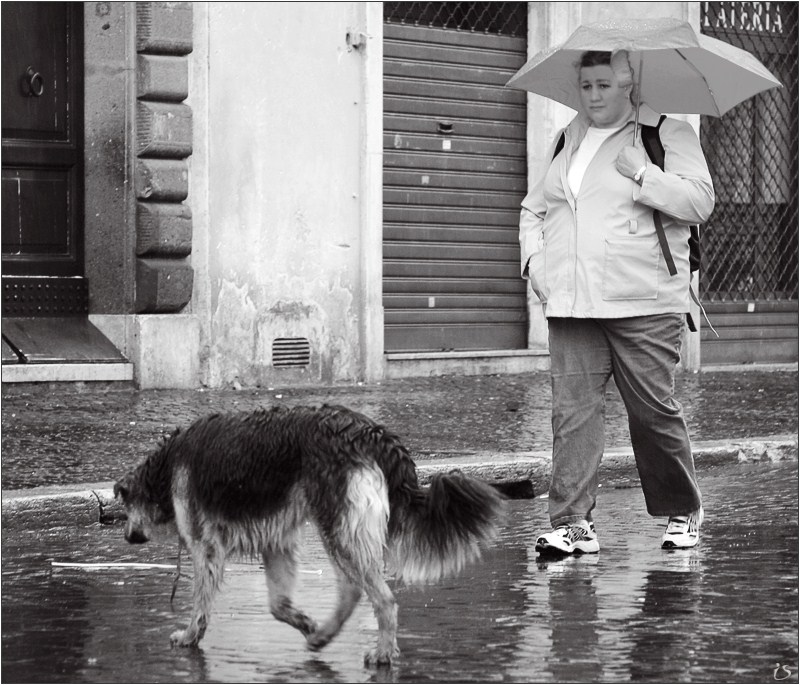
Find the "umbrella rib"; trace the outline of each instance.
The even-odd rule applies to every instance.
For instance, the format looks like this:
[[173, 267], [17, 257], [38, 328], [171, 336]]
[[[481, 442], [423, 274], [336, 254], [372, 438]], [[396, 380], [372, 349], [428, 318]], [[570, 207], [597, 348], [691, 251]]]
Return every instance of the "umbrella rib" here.
[[700, 77], [703, 81], [712, 97], [711, 100], [717, 116], [722, 116], [718, 106], [714, 92], [703, 73], [681, 52], [681, 50], [676, 48], [675, 51]]

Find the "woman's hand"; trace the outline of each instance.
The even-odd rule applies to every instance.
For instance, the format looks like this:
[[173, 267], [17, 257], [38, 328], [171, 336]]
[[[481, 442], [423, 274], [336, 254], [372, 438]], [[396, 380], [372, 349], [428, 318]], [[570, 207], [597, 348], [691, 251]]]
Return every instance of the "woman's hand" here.
[[625, 146], [620, 152], [616, 161], [616, 168], [618, 172], [624, 176], [633, 179], [647, 164], [646, 154], [642, 148], [631, 146]]

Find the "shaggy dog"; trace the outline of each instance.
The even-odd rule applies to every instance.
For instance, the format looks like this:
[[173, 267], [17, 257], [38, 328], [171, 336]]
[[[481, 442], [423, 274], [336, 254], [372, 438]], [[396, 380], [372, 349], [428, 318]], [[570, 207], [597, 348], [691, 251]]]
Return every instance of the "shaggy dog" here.
[[[365, 592], [374, 607], [379, 629], [378, 645], [364, 657], [367, 665], [388, 665], [397, 654], [397, 603], [384, 578], [384, 561], [390, 564], [397, 577], [408, 582], [431, 582], [459, 570], [480, 556], [480, 546], [494, 540], [504, 498], [491, 486], [457, 472], [436, 476], [426, 490], [419, 487], [414, 463], [396, 435], [364, 416], [341, 406], [263, 409], [252, 412], [208, 415], [168, 437], [149, 458], [114, 485], [115, 495], [123, 501], [127, 514], [125, 537], [129, 543], [145, 543], [159, 527], [174, 527], [192, 557], [194, 570], [193, 609], [189, 626], [171, 635], [173, 645], [194, 646], [201, 640], [209, 622], [212, 600], [222, 580], [226, 557], [231, 554], [263, 558], [272, 616], [300, 630], [311, 649], [321, 649], [336, 636]], [[321, 626], [293, 605], [292, 592], [295, 582], [299, 540], [305, 520], [315, 522], [338, 577], [339, 601], [333, 614]]]

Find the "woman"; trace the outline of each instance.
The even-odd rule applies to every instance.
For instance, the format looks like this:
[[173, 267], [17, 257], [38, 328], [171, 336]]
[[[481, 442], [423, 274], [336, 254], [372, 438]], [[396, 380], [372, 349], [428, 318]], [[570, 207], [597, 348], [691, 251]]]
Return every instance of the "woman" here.
[[[543, 303], [548, 320], [553, 400], [553, 467], [548, 509], [553, 531], [537, 537], [536, 548], [540, 553], [596, 553], [600, 548], [591, 513], [596, 505], [597, 474], [604, 447], [604, 402], [606, 385], [612, 375], [627, 409], [632, 444], [649, 514], [670, 519], [662, 539], [662, 547], [692, 547], [698, 543], [703, 511], [687, 430], [680, 404], [673, 398], [674, 379], [689, 302], [689, 225], [706, 221], [715, 205], [712, 182], [697, 136], [688, 123], [666, 118], [659, 130], [665, 153], [664, 170], [648, 161], [639, 138], [634, 146], [635, 113], [631, 97], [632, 77], [626, 53], [590, 52], [583, 54], [577, 73], [583, 109], [564, 130], [564, 145], [541, 180], [522, 202], [520, 237], [523, 275]], [[652, 211], [659, 210], [678, 273], [670, 276], [659, 246]], [[659, 116], [642, 104], [638, 118], [641, 124], [657, 125]]]

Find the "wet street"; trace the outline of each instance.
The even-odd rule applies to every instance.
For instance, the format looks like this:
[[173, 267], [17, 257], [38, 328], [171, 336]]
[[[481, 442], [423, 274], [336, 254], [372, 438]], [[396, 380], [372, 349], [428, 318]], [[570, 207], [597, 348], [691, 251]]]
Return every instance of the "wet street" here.
[[[701, 545], [695, 550], [666, 552], [658, 548], [664, 521], [648, 518], [640, 491], [623, 480], [603, 486], [595, 518], [602, 548], [599, 555], [542, 562], [533, 551], [534, 534], [547, 526], [546, 499], [514, 500], [499, 544], [460, 577], [422, 588], [396, 587], [400, 607], [398, 641], [403, 654], [390, 670], [371, 671], [362, 666], [362, 655], [377, 637], [377, 624], [364, 599], [337, 640], [320, 653], [308, 652], [299, 633], [275, 621], [268, 613], [265, 583], [257, 563], [231, 562], [206, 636], [199, 650], [170, 649], [169, 634], [188, 620], [191, 581], [181, 578], [173, 606], [169, 605], [174, 573], [167, 569], [97, 569], [52, 567], [52, 562], [140, 562], [175, 565], [176, 544], [129, 546], [122, 540], [122, 525], [2, 531], [2, 678], [4, 682], [791, 682], [798, 682], [798, 470], [795, 462], [715, 467], [699, 473], [707, 514]], [[335, 598], [333, 574], [310, 528], [302, 559], [297, 604], [319, 619], [332, 609]]]
[[[209, 412], [247, 410], [278, 404], [343, 404], [366, 414], [397, 432], [418, 461], [438, 454], [476, 451], [513, 452], [550, 449], [552, 443], [550, 382], [548, 373], [489, 376], [451, 376], [389, 381], [378, 384], [315, 388], [224, 390], [105, 391], [76, 387], [28, 392], [5, 387], [1, 406], [3, 445], [2, 489], [116, 480], [153, 450], [160, 436]], [[798, 372], [767, 372], [754, 370], [738, 373], [727, 372], [681, 373], [676, 376], [676, 397], [683, 405], [692, 441], [725, 440], [798, 432]], [[606, 405], [606, 447], [630, 445], [626, 412], [615, 386], [609, 383]]]

